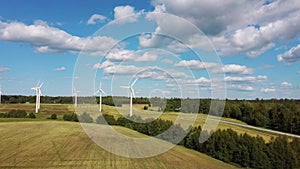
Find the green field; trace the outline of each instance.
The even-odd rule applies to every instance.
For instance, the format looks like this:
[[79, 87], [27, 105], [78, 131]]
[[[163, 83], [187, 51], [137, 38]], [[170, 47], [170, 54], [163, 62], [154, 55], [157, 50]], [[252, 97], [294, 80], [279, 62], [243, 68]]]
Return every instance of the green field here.
[[[203, 168], [212, 169], [222, 169], [237, 168], [233, 166], [222, 162], [200, 153], [180, 146], [176, 146], [167, 152], [154, 157], [141, 159], [134, 159], [122, 157], [110, 153], [97, 146], [85, 133], [79, 123], [56, 121], [36, 121], [32, 122], [4, 122], [0, 123], [0, 132], [1, 136], [0, 149], [0, 168], [74, 168], [78, 169], [83, 168], [99, 168], [103, 169], [108, 168], [120, 168], [124, 169], [141, 168], [149, 169], [164, 168], [168, 169], [177, 168], [187, 169], [195, 168], [199, 169]], [[135, 137], [148, 137], [146, 136], [125, 128], [119, 127], [114, 127], [118, 132]], [[94, 125], [98, 124], [90, 124]]]
[[[62, 120], [63, 114], [72, 113], [75, 111], [73, 105], [69, 104], [41, 104], [40, 113], [36, 114], [36, 119], [33, 121], [41, 120], [45, 121], [53, 113], [57, 114], [58, 120]], [[252, 136], [256, 136], [258, 135], [264, 138], [267, 142], [271, 140], [272, 137], [277, 137], [277, 135], [272, 133], [265, 132], [233, 125], [223, 123], [219, 123], [218, 129], [226, 129], [230, 128], [237, 132], [237, 133], [242, 134], [246, 133]], [[162, 119], [175, 121], [178, 116], [178, 113], [172, 112], [160, 114], [158, 112], [146, 110], [148, 111], [143, 110], [143, 105], [134, 105], [135, 107], [133, 114], [140, 116], [145, 119], [146, 118], [162, 118]], [[24, 109], [28, 113], [35, 111], [35, 104], [0, 104], [0, 113], [15, 109]], [[103, 105], [103, 114], [109, 114], [113, 115], [117, 118], [123, 115], [125, 116], [128, 115], [129, 107], [125, 105], [124, 107], [118, 108], [110, 106]], [[95, 120], [100, 114], [96, 105], [80, 105], [76, 111], [85, 111], [89, 113]], [[202, 127], [205, 122], [204, 118], [208, 116], [204, 114], [198, 114], [198, 117], [195, 122], [195, 126], [201, 125]], [[31, 121], [34, 119], [6, 119], [0, 118], [0, 122], [5, 122], [5, 121], [9, 122], [16, 121]], [[245, 124], [244, 122], [234, 119], [226, 118], [222, 118], [222, 120], [238, 123]], [[182, 125], [186, 124], [183, 120]], [[190, 114], [186, 114], [188, 119], [189, 115]], [[213, 116], [209, 116], [210, 118], [214, 118]]]

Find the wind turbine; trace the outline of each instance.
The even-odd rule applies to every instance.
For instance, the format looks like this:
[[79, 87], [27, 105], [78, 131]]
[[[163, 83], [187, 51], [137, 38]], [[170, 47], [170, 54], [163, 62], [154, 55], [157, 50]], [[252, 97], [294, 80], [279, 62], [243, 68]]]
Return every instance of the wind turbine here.
[[74, 102], [74, 107], [77, 107], [78, 97], [78, 93], [81, 92], [75, 89], [77, 88], [73, 88]]
[[106, 94], [105, 93], [102, 89], [102, 84], [100, 81], [99, 88], [96, 92], [97, 93], [99, 93], [99, 107], [100, 105], [99, 111], [102, 112], [102, 94]]
[[120, 87], [129, 89], [130, 91], [130, 117], [132, 117], [132, 109], [133, 111], [132, 106], [132, 100], [134, 96], [135, 98], [135, 95], [133, 87], [134, 86], [138, 79], [139, 78], [136, 78], [133, 83], [129, 86], [120, 86]]
[[40, 108], [40, 101], [41, 91], [41, 87], [42, 87], [44, 83], [42, 81], [41, 85], [39, 81], [36, 86], [36, 87], [31, 88], [31, 89], [36, 91], [36, 109], [35, 113], [38, 113], [38, 111]]

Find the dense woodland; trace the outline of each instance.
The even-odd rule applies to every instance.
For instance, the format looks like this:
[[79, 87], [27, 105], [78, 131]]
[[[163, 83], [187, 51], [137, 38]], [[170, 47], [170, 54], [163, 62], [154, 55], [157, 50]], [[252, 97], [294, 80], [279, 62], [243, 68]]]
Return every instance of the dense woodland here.
[[[226, 100], [226, 104], [222, 116], [237, 119], [245, 122], [248, 124], [252, 125], [295, 134], [300, 134], [300, 100], [284, 99], [276, 100], [278, 99], [264, 100], [257, 99], [255, 100]], [[135, 98], [132, 103], [139, 104], [147, 104], [151, 106], [161, 107], [158, 109], [165, 112], [174, 112], [178, 111], [186, 113], [201, 113], [206, 114], [210, 113], [214, 115], [220, 115], [220, 108], [216, 107], [212, 107], [210, 112], [210, 107], [211, 99], [186, 99], [172, 98], [168, 99], [156, 98]], [[35, 103], [35, 96], [2, 96], [2, 102], [12, 104], [29, 102], [30, 103]], [[73, 102], [73, 97], [57, 97], [41, 96], [41, 103], [72, 104]], [[108, 96], [103, 98], [103, 104], [114, 106], [120, 106], [123, 104], [128, 104], [130, 100], [126, 97], [114, 97]], [[78, 97], [78, 103], [99, 103], [99, 97]]]

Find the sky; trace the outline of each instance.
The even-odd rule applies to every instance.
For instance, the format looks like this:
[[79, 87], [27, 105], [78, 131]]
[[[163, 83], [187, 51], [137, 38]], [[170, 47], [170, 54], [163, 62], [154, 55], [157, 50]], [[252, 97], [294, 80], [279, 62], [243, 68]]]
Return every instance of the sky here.
[[137, 77], [138, 79], [134, 87], [136, 97], [187, 97], [245, 99], [294, 98], [299, 99], [300, 93], [300, 2], [296, 0], [238, 0], [219, 1], [215, 0], [150, 0], [144, 1], [130, 0], [126, 1], [120, 0], [109, 1], [105, 0], [75, 0], [69, 1], [47, 0], [43, 1], [33, 0], [20, 1], [16, 0], [2, 0], [0, 7], [0, 81], [2, 93], [6, 95], [34, 95], [35, 93], [31, 88], [36, 86], [39, 81], [45, 83], [42, 87], [42, 94], [52, 96], [71, 96], [75, 91], [83, 95], [93, 95], [101, 82], [106, 95], [117, 95], [128, 96], [128, 90], [120, 87], [130, 85]]

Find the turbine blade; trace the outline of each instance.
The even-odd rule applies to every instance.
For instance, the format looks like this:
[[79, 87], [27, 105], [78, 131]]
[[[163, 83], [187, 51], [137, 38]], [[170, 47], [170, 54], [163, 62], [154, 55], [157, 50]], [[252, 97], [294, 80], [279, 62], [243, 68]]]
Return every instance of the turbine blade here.
[[105, 94], [105, 92], [101, 89], [99, 89], [99, 93]]
[[36, 87], [38, 87], [40, 82], [40, 79], [36, 85]]
[[39, 87], [40, 88], [43, 86], [44, 82], [43, 81]]
[[127, 86], [119, 86], [122, 88], [127, 88], [127, 89], [131, 87]]
[[138, 79], [137, 77], [131, 85], [131, 87], [133, 87], [137, 81]]

